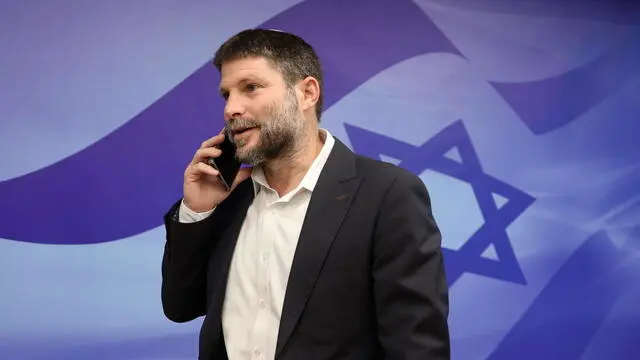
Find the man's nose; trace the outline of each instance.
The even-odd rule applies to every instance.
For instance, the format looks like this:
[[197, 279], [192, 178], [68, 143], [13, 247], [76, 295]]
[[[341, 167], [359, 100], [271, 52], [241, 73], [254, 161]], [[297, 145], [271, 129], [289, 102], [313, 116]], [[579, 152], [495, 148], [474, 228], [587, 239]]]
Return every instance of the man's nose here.
[[234, 118], [238, 118], [243, 116], [245, 112], [245, 107], [241, 100], [236, 96], [230, 95], [226, 101], [224, 112], [225, 120], [228, 121]]

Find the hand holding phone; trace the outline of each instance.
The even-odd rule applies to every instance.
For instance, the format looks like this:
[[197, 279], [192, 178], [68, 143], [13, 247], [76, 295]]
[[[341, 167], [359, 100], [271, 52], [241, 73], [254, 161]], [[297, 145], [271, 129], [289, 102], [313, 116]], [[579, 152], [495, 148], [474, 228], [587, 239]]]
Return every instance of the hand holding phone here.
[[207, 163], [220, 172], [218, 176], [220, 180], [225, 187], [227, 191], [229, 191], [241, 167], [241, 163], [236, 158], [236, 146], [231, 140], [230, 135], [223, 132], [224, 136], [223, 141], [216, 146], [221, 152], [220, 156], [207, 158]]
[[203, 142], [185, 171], [183, 188], [185, 205], [194, 211], [199, 212], [209, 211], [214, 208], [226, 198], [237, 184], [249, 177], [251, 173], [251, 168], [240, 169], [241, 164], [235, 157], [235, 146], [231, 140], [226, 137], [224, 133], [221, 133]]

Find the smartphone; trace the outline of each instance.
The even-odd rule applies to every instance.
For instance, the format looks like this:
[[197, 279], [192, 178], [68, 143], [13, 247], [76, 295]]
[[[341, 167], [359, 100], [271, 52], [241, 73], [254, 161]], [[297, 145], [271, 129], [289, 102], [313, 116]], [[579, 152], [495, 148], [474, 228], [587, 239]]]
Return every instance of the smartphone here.
[[230, 139], [230, 135], [226, 132], [223, 142], [217, 146], [221, 151], [221, 155], [215, 158], [209, 158], [206, 162], [220, 172], [218, 176], [225, 187], [227, 191], [229, 191], [240, 169], [241, 164], [236, 157], [236, 147]]

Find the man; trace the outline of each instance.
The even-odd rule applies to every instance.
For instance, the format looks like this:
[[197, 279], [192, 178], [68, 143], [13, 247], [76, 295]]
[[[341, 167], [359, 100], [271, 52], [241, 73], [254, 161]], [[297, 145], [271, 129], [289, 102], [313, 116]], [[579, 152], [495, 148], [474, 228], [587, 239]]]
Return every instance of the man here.
[[[448, 294], [441, 250], [441, 237], [431, 211], [429, 195], [420, 178], [396, 166], [356, 155], [319, 125], [323, 99], [321, 65], [313, 49], [298, 36], [274, 30], [246, 30], [230, 38], [217, 51], [213, 62], [221, 73], [220, 91], [226, 102], [224, 113], [228, 134], [222, 133], [203, 142], [184, 173], [184, 195], [165, 216], [167, 238], [162, 267], [162, 301], [165, 315], [174, 322], [186, 322], [205, 315], [201, 330], [199, 353], [201, 359], [363, 360], [380, 359], [408, 360], [449, 359]], [[242, 169], [227, 192], [221, 184], [215, 169], [205, 163], [208, 158], [221, 156], [217, 144], [229, 135], [237, 148], [237, 158], [253, 168]]]

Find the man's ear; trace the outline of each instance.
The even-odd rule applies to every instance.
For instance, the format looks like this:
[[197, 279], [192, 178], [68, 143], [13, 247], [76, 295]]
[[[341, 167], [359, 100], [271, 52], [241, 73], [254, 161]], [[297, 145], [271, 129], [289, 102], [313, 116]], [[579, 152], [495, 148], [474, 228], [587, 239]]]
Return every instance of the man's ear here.
[[302, 96], [301, 107], [304, 112], [308, 109], [313, 109], [317, 103], [319, 99], [320, 93], [320, 86], [318, 81], [313, 77], [309, 76], [299, 82], [298, 87]]

